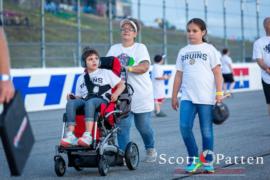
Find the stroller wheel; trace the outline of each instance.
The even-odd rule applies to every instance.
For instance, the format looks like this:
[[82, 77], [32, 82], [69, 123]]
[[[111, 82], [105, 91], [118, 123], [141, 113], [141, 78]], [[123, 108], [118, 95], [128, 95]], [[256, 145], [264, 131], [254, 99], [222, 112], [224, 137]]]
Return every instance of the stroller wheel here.
[[58, 177], [59, 175], [59, 177], [64, 175], [66, 170], [66, 165], [64, 159], [60, 156], [55, 156], [54, 160], [55, 162], [55, 172]]
[[74, 169], [77, 171], [82, 171], [83, 169], [82, 168], [78, 166], [74, 166]]
[[74, 160], [74, 166], [73, 166], [76, 171], [81, 171], [84, 169], [80, 167], [80, 160], [81, 159], [77, 158], [75, 159]]
[[98, 166], [98, 170], [101, 176], [106, 176], [108, 173], [110, 167], [109, 164], [108, 160], [104, 157], [106, 156], [101, 155], [99, 159]]
[[126, 148], [125, 153], [125, 158], [127, 166], [129, 170], [134, 170], [138, 167], [139, 161], [139, 152], [138, 147], [135, 143], [131, 142], [129, 142]]

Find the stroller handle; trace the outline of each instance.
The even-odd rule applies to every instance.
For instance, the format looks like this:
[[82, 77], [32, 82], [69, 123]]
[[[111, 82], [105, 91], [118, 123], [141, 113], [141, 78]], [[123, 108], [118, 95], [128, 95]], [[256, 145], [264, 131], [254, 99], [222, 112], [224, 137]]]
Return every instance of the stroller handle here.
[[108, 118], [111, 114], [122, 113], [122, 111], [118, 110], [114, 110], [116, 111], [109, 112], [109, 113], [105, 115], [105, 118]]

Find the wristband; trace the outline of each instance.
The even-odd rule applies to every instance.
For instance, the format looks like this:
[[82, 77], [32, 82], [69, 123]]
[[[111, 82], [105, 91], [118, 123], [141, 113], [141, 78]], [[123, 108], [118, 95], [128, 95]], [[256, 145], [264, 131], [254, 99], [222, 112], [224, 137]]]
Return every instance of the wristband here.
[[11, 75], [5, 74], [0, 74], [0, 81], [9, 81], [11, 79], [10, 76]]
[[132, 72], [133, 67], [132, 69], [132, 67], [128, 67], [128, 72]]
[[219, 96], [223, 96], [224, 95], [222, 91], [218, 92], [216, 92], [216, 95]]

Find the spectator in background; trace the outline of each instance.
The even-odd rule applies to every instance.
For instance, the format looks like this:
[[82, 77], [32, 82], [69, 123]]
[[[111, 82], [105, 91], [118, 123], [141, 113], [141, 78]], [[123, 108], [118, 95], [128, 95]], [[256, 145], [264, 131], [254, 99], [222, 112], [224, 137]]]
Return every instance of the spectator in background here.
[[1, 104], [6, 102], [7, 103], [13, 98], [14, 94], [14, 89], [13, 85], [11, 81], [10, 74], [10, 65], [9, 61], [10, 61], [9, 57], [9, 53], [7, 43], [6, 41], [1, 19], [0, 20], [0, 102]]
[[[230, 53], [228, 49], [226, 47], [224, 50], [223, 48], [221, 60], [222, 66], [222, 71], [224, 82], [223, 87], [225, 96], [226, 94], [231, 96], [232, 94], [233, 89], [235, 84], [233, 73], [232, 62], [232, 60], [229, 55]], [[227, 89], [229, 85], [229, 93], [227, 93]]]
[[262, 37], [254, 42], [253, 49], [253, 60], [256, 61], [261, 69], [262, 81], [263, 88], [266, 100], [267, 106], [268, 104], [268, 111], [270, 116], [270, 17], [266, 17], [263, 23], [266, 34], [266, 36]]
[[46, 3], [44, 8], [46, 9], [44, 10], [52, 13], [55, 14], [59, 11], [59, 3], [57, 3], [51, 0], [50, 0], [46, 1]]
[[164, 63], [164, 59], [165, 55], [161, 56], [162, 55], [156, 55], [154, 58], [154, 63], [152, 71], [152, 77], [153, 87], [154, 97], [155, 109], [155, 113], [157, 117], [166, 117], [166, 115], [165, 113], [161, 111], [161, 106], [164, 102], [165, 98], [165, 87], [164, 80], [167, 80], [171, 77], [167, 75], [164, 75], [164, 71], [162, 66]]

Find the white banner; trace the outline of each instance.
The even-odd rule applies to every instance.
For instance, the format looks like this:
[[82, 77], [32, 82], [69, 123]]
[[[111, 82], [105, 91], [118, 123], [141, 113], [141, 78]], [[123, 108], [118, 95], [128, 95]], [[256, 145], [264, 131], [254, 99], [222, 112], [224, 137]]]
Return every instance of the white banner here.
[[[66, 94], [75, 91], [76, 83], [78, 76], [84, 71], [83, 68], [48, 68], [44, 69], [12, 69], [11, 72], [13, 82], [16, 89], [20, 91], [23, 96], [25, 103], [27, 111], [32, 111], [49, 110], [56, 109], [65, 108], [66, 102]], [[234, 71], [236, 84], [235, 85], [235, 92], [249, 91], [262, 89], [261, 80], [260, 69], [256, 63], [248, 63], [246, 64], [234, 64]], [[171, 79], [164, 81], [165, 87], [166, 97], [169, 98], [171, 97], [174, 78], [175, 72], [175, 65], [164, 65], [164, 74], [171, 74]]]

